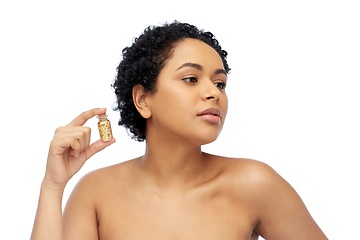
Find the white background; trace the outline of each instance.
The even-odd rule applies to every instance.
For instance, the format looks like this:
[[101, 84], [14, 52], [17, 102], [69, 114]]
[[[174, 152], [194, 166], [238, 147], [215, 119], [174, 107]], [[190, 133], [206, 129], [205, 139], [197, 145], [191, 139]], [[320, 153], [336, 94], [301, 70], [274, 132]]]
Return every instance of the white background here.
[[[117, 143], [90, 159], [83, 168], [68, 184], [64, 197], [64, 205], [77, 180], [89, 171], [124, 161], [143, 154], [145, 145], [131, 140], [123, 128], [117, 126], [118, 113], [111, 110], [115, 95], [110, 86], [115, 76], [117, 66], [121, 58], [121, 51], [149, 25], [157, 25], [175, 20], [192, 23], [202, 29], [213, 32], [229, 55], [228, 59], [232, 72], [229, 76], [227, 92], [229, 99], [229, 112], [223, 132], [217, 141], [202, 148], [207, 152], [232, 157], [244, 157], [260, 160], [270, 165], [294, 187], [302, 198], [315, 220], [330, 239], [360, 239], [352, 233], [359, 227], [359, 163], [360, 130], [359, 126], [360, 84], [360, 10], [358, 1], [337, 0], [267, 1], [142, 1], [3, 1], [0, 5], [0, 46], [1, 162], [0, 173], [1, 195], [1, 234], [9, 239], [26, 239], [30, 237], [42, 179], [45, 169], [48, 147], [56, 128], [66, 124], [83, 111], [96, 107], [107, 107], [109, 117]], [[85, 124], [93, 128], [92, 137], [97, 141], [96, 118]]]

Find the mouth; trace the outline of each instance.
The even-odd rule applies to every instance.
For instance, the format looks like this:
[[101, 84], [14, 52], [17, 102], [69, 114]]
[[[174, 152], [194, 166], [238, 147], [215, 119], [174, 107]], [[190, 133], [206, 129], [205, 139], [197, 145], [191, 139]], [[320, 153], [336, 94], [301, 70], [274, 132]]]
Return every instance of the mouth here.
[[216, 108], [209, 108], [196, 115], [205, 121], [211, 123], [220, 123], [221, 119], [221, 113], [220, 109]]

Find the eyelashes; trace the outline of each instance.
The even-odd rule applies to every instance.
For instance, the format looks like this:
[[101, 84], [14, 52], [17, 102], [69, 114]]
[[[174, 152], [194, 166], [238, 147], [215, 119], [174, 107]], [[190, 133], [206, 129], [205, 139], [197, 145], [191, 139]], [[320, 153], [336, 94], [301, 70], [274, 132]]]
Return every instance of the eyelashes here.
[[194, 83], [198, 82], [198, 81], [196, 77], [186, 77], [182, 79], [184, 81], [190, 83]]
[[220, 89], [224, 90], [226, 87], [226, 83], [222, 81], [220, 82], [213, 83], [216, 85], [214, 86], [216, 86]]
[[[194, 84], [198, 82], [198, 79], [197, 78], [192, 76], [193, 77], [188, 77], [182, 78], [182, 80], [189, 83]], [[215, 80], [214, 85], [217, 87], [222, 90], [224, 90], [226, 87], [226, 83], [223, 81], [216, 81]]]

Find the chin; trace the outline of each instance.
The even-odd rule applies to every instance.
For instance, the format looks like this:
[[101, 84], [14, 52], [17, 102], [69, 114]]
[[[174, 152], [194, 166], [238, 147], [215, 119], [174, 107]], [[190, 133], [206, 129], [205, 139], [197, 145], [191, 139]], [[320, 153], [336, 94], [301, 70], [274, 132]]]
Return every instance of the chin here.
[[213, 142], [217, 139], [220, 133], [215, 133], [207, 132], [206, 134], [202, 134], [196, 138], [193, 139], [195, 140], [197, 145], [202, 146], [200, 145], [205, 145]]
[[201, 146], [209, 144], [215, 141], [217, 138], [211, 141], [204, 142], [201, 144], [199, 145]]

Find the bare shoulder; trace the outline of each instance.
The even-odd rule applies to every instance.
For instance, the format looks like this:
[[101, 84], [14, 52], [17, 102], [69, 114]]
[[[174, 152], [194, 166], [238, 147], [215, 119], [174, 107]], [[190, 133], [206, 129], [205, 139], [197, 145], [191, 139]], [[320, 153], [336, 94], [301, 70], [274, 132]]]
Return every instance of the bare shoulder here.
[[103, 201], [111, 196], [112, 193], [117, 192], [124, 190], [129, 173], [129, 168], [130, 170], [133, 163], [133, 159], [129, 161], [123, 162], [115, 165], [95, 170], [89, 173], [82, 177], [76, 185], [71, 194], [66, 205], [65, 211], [65, 215], [73, 215], [82, 210], [83, 213], [90, 212], [94, 212], [97, 207], [101, 205]]
[[268, 185], [269, 184], [280, 181], [286, 182], [276, 171], [267, 164], [260, 161], [246, 158], [230, 158], [226, 157], [207, 154], [212, 163], [214, 161], [214, 165], [222, 169], [223, 175], [227, 178], [229, 178], [236, 183], [243, 184], [242, 180], [246, 181], [246, 185], [249, 185], [252, 189], [257, 186], [260, 187], [264, 184]]
[[83, 176], [76, 185], [72, 192], [67, 205], [71, 204], [74, 202], [86, 202], [90, 206], [95, 207], [96, 203], [98, 203], [109, 194], [114, 193], [114, 189], [121, 190], [121, 187], [126, 185], [127, 182], [131, 173], [130, 173], [136, 159], [126, 161], [118, 164], [98, 169], [90, 172]]
[[222, 167], [227, 184], [231, 186], [231, 190], [237, 193], [237, 196], [249, 203], [249, 208], [253, 209], [258, 219], [258, 223], [255, 230], [265, 239], [328, 239], [314, 221], [300, 197], [287, 181], [282, 178], [277, 172], [268, 165], [259, 161], [248, 159], [227, 158], [223, 157], [210, 155], [209, 158]]
[[126, 184], [121, 184], [126, 178], [127, 170], [131, 164], [131, 161], [122, 163], [93, 171], [87, 174], [77, 183], [68, 200], [64, 210], [63, 219], [64, 239], [98, 239], [98, 211], [99, 207], [104, 205], [104, 200], [111, 198], [113, 193]]
[[262, 206], [269, 198], [276, 197], [281, 197], [274, 195], [277, 193], [282, 195], [282, 197], [295, 197], [299, 199], [296, 192], [289, 183], [276, 172], [272, 167], [265, 163], [257, 160], [242, 158], [229, 158], [220, 156], [210, 155], [208, 156], [223, 169], [223, 176], [227, 183], [229, 183], [233, 191], [243, 193], [246, 197], [249, 200]]
[[73, 209], [72, 205], [73, 206], [78, 206], [80, 205], [84, 207], [87, 206], [88, 209], [97, 209], [97, 207], [101, 205], [103, 201], [114, 193], [115, 189], [119, 191], [125, 191], [129, 177], [130, 173], [129, 172], [133, 163], [135, 159], [132, 160], [126, 161], [118, 164], [94, 170], [88, 173], [81, 178], [76, 185], [71, 194], [66, 205], [65, 213], [67, 209]]
[[78, 183], [75, 189], [78, 188], [85, 188], [83, 189], [89, 188], [92, 192], [99, 193], [95, 190], [108, 190], [109, 187], [112, 188], [116, 187], [116, 184], [125, 183], [129, 178], [132, 167], [136, 159], [131, 160], [127, 161], [114, 165], [98, 169], [90, 172], [83, 176]]

